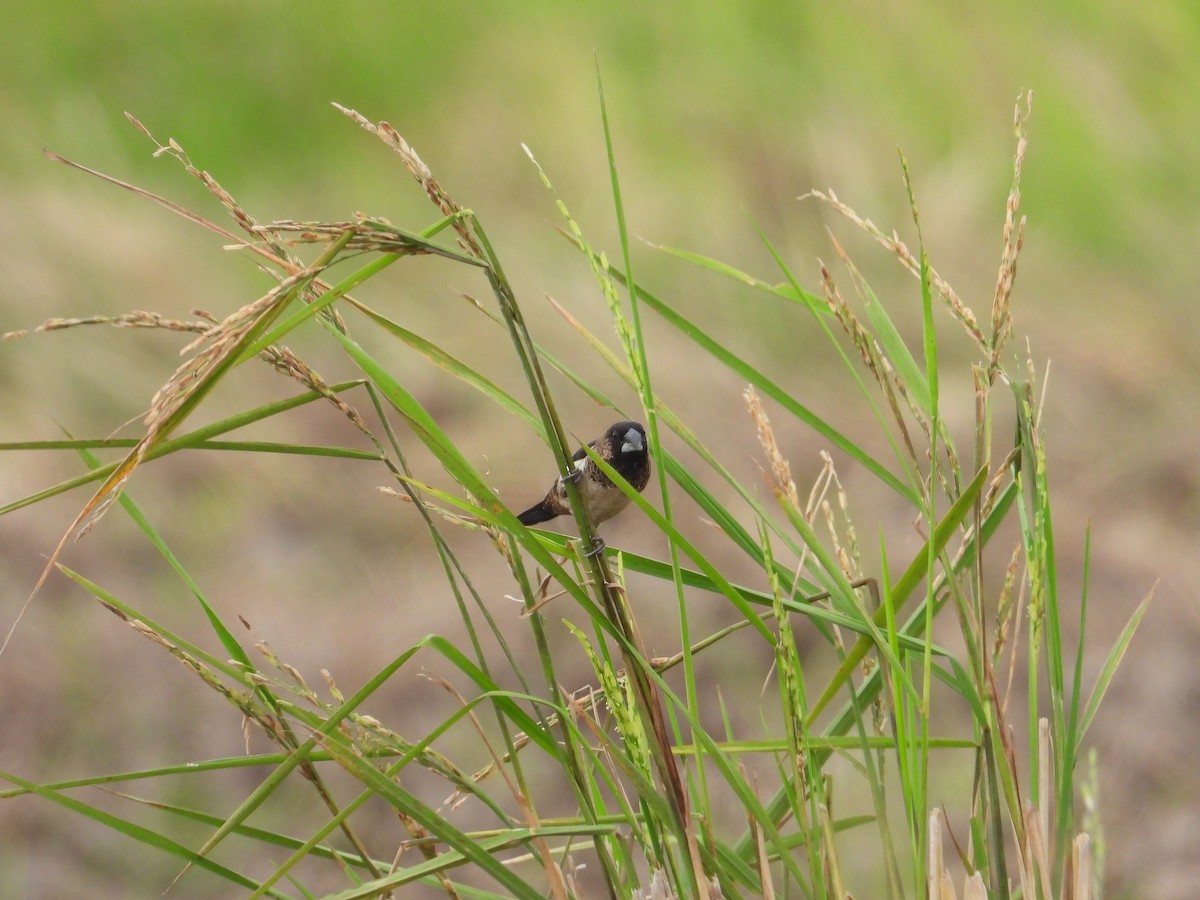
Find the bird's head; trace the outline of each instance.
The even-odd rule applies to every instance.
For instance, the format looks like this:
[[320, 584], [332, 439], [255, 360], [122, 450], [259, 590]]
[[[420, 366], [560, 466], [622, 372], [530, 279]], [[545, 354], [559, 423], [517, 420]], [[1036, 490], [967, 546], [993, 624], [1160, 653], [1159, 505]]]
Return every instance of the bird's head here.
[[644, 455], [647, 450], [647, 444], [645, 430], [641, 424], [631, 421], [623, 421], [615, 424], [609, 428], [606, 436], [611, 447], [620, 455], [639, 454]]

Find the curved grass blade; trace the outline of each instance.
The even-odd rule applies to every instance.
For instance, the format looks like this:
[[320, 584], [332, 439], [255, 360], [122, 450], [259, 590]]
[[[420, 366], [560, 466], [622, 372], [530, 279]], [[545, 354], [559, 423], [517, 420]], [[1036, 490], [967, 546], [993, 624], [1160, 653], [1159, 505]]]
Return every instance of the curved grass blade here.
[[[209, 603], [197, 583], [186, 570], [158, 532], [125, 491], [118, 496], [118, 502], [129, 516], [190, 590], [203, 612], [215, 634], [229, 656], [249, 669], [254, 670], [249, 656]], [[88, 451], [80, 450], [83, 460], [94, 469], [99, 461]], [[260, 686], [260, 693], [274, 706], [274, 699], [266, 689]]]
[[[164, 812], [183, 820], [217, 828], [221, 823], [223, 818], [192, 808], [141, 797], [118, 791], [111, 791], [114, 795], [134, 803]], [[263, 844], [265, 848], [278, 847], [286, 849], [295, 849], [303, 844], [299, 839], [282, 833], [247, 825], [241, 825], [234, 829], [235, 836]], [[340, 850], [327, 844], [314, 846], [310, 851], [313, 855], [321, 858], [335, 860], [342, 866], [367, 868], [368, 862], [357, 853]], [[376, 871], [384, 871], [390, 867], [390, 861], [374, 859], [369, 861]], [[333, 759], [330, 754], [323, 752], [319, 755], [327, 759]], [[257, 890], [262, 891], [264, 886], [260, 884]], [[315, 753], [310, 759], [317, 758]]]
[[[786, 411], [831, 442], [834, 446], [861, 464], [869, 471], [907, 500], [916, 505], [918, 500], [912, 489], [847, 437], [798, 401], [764, 373], [732, 352], [705, 332], [695, 323], [676, 311], [644, 288], [637, 287], [638, 297], [671, 325], [702, 348], [709, 354], [783, 407]], [[620, 274], [610, 269], [614, 277], [620, 279]]]
[[1142, 600], [1122, 630], [1117, 640], [1107, 656], [1087, 702], [1080, 720], [1079, 737], [1080, 742], [1089, 729], [1114, 675], [1123, 658], [1134, 635], [1147, 610], [1154, 593], [1153, 588]]
[[541, 419], [511, 395], [477, 371], [446, 352], [442, 348], [423, 338], [360, 302], [352, 301], [353, 306], [381, 327], [427, 358], [431, 362], [467, 384], [477, 389], [502, 408], [524, 420], [536, 431], [542, 432]]
[[[274, 766], [283, 762], [287, 755], [283, 753], [263, 753], [243, 756], [215, 758], [197, 762], [188, 762], [137, 770], [132, 770], [45, 783], [40, 786], [48, 790], [63, 791], [78, 788], [160, 778], [173, 775], [184, 775], [262, 766]], [[23, 788], [0, 789], [0, 801], [31, 793]], [[313, 762], [328, 762], [333, 758], [325, 751], [314, 751], [308, 758]], [[381, 751], [378, 758], [385, 758], [399, 755], [397, 751]]]
[[779, 297], [793, 301], [799, 301], [807, 305], [812, 312], [822, 315], [831, 315], [829, 308], [819, 297], [796, 287], [792, 282], [785, 282], [772, 284], [760, 279], [719, 260], [697, 253], [670, 246], [650, 243], [652, 247], [753, 288], [762, 290]]

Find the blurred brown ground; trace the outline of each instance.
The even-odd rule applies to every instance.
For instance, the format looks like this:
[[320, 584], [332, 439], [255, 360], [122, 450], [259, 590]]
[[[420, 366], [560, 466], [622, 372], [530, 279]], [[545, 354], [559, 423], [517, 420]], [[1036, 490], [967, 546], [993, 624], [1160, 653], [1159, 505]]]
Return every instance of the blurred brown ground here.
[[[631, 229], [648, 240], [708, 253], [769, 280], [782, 280], [753, 232], [758, 222], [812, 289], [818, 257], [835, 258], [822, 227], [829, 224], [911, 335], [920, 295], [882, 252], [802, 193], [826, 185], [883, 227], [911, 235], [894, 146], [908, 155], [932, 262], [980, 314], [990, 305], [1011, 163], [1010, 113], [1019, 87], [1036, 90], [1024, 194], [1030, 225], [1014, 298], [1015, 329], [1050, 366], [1047, 423], [1062, 599], [1078, 601], [1085, 528], [1093, 527], [1086, 685], [1139, 600], [1157, 583], [1156, 597], [1088, 740], [1098, 750], [1110, 896], [1192, 898], [1199, 873], [1200, 788], [1196, 774], [1198, 450], [1195, 149], [1197, 80], [1195, 11], [1181, 2], [1111, 21], [1115, 9], [1063, 20], [1015, 9], [975, 20], [923, 9], [920, 30], [902, 12], [797, 13], [779, 23], [755, 4], [684, 23], [664, 13], [438, 14], [385, 20], [396, 46], [374, 47], [371, 21], [351, 20], [327, 31], [310, 13], [262, 34], [252, 12], [222, 25], [186, 3], [180, 20], [123, 24], [98, 11], [93, 45], [39, 20], [29, 65], [0, 88], [14, 112], [2, 142], [0, 331], [34, 326], [46, 318], [148, 309], [184, 318], [196, 306], [222, 315], [260, 293], [268, 282], [205, 234], [138, 199], [40, 159], [41, 145], [219, 217], [221, 212], [119, 117], [127, 107], [164, 139], [171, 134], [260, 218], [344, 218], [358, 208], [415, 230], [437, 217], [384, 148], [324, 106], [333, 99], [395, 123], [459, 201], [483, 217], [539, 339], [633, 405], [542, 300], [552, 295], [607, 338], [604, 308], [585, 265], [554, 233], [558, 214], [517, 144], [528, 142], [595, 244], [617, 256], [590, 49], [603, 65]], [[229, 621], [239, 615], [315, 685], [325, 667], [350, 691], [421, 634], [462, 630], [414, 511], [376, 492], [383, 472], [367, 464], [195, 453], [146, 467], [129, 490]], [[50, 580], [0, 661], [0, 769], [39, 781], [243, 753], [242, 723], [230, 707], [60, 577]], [[108, 435], [136, 416], [176, 365], [175, 335], [94, 327], [0, 344], [0, 441]], [[638, 278], [756, 361], [858, 440], [873, 441], [871, 422], [846, 419], [846, 380], [807, 317], [637, 245]], [[165, 887], [178, 867], [43, 800], [0, 802], [0, 895], [67, 897], [98, 886], [132, 895]], [[437, 260], [402, 261], [362, 297], [525, 398], [501, 333], [459, 299], [460, 291], [488, 299], [478, 276]], [[394, 370], [517, 507], [545, 488], [551, 458], [520, 426], [411, 354], [395, 354]], [[695, 361], [690, 345], [650, 319], [651, 363], [658, 392], [747, 484], [759, 484], [757, 447], [735, 377]], [[64, 557], [67, 564], [185, 635], [202, 633], [192, 600], [117, 509]], [[0, 518], [0, 621], [6, 629], [83, 497], [79, 492]], [[368, 711], [409, 735], [445, 715], [443, 693], [410, 671]], [[5, 453], [0, 459], [0, 504], [79, 473], [70, 454]], [[452, 543], [477, 568], [482, 593], [519, 647], [526, 640], [499, 566], [482, 538], [450, 529]], [[861, 536], [903, 536], [908, 522], [880, 488], [842, 463]], [[361, 446], [337, 414], [315, 404], [247, 437]], [[248, 367], [212, 398], [205, 420], [294, 391], [281, 379]], [[176, 781], [163, 800], [227, 810], [258, 778]], [[815, 474], [821, 441], [774, 415], [802, 489]], [[673, 598], [644, 597], [638, 614], [664, 654], [678, 649]], [[311, 331], [290, 345], [330, 382], [355, 374]], [[613, 417], [559, 384], [567, 426], [585, 439]], [[643, 523], [623, 518], [610, 527], [610, 543], [661, 552]], [[946, 414], [957, 435], [971, 427], [964, 381], [948, 381]], [[178, 898], [228, 895], [194, 874], [171, 891]], [[700, 595], [697, 622], [726, 623], [731, 611]], [[236, 38], [230, 51], [200, 26], [189, 50], [188, 18]], [[35, 76], [57, 59], [61, 81], [39, 89]], [[127, 805], [90, 790], [85, 800], [132, 815]], [[414, 449], [416, 475], [439, 480], [429, 460]], [[254, 60], [236, 86], [236, 60]], [[435, 49], [411, 36], [420, 24]]]

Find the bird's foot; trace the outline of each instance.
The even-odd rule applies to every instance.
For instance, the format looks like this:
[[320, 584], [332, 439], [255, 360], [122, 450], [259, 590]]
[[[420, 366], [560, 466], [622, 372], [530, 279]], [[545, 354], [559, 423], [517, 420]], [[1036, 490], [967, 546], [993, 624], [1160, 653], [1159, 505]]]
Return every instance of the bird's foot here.
[[606, 548], [605, 540], [598, 536], [592, 538], [592, 548], [584, 554], [584, 558], [591, 558], [600, 555]]

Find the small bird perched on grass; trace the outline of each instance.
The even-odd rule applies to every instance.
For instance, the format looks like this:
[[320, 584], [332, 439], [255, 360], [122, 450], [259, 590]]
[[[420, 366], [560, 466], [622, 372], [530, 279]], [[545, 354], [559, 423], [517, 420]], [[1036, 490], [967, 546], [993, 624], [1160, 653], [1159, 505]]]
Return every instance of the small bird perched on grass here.
[[[601, 438], [588, 442], [590, 447], [637, 491], [641, 492], [649, 481], [651, 467], [645, 430], [641, 424], [631, 421], [622, 421], [611, 426]], [[628, 505], [629, 497], [604, 474], [581, 447], [572, 457], [574, 474], [566, 477], [574, 481], [595, 525], [613, 517]], [[571, 512], [564, 477], [559, 477], [541, 502], [521, 513], [518, 518], [525, 525], [537, 524]]]

